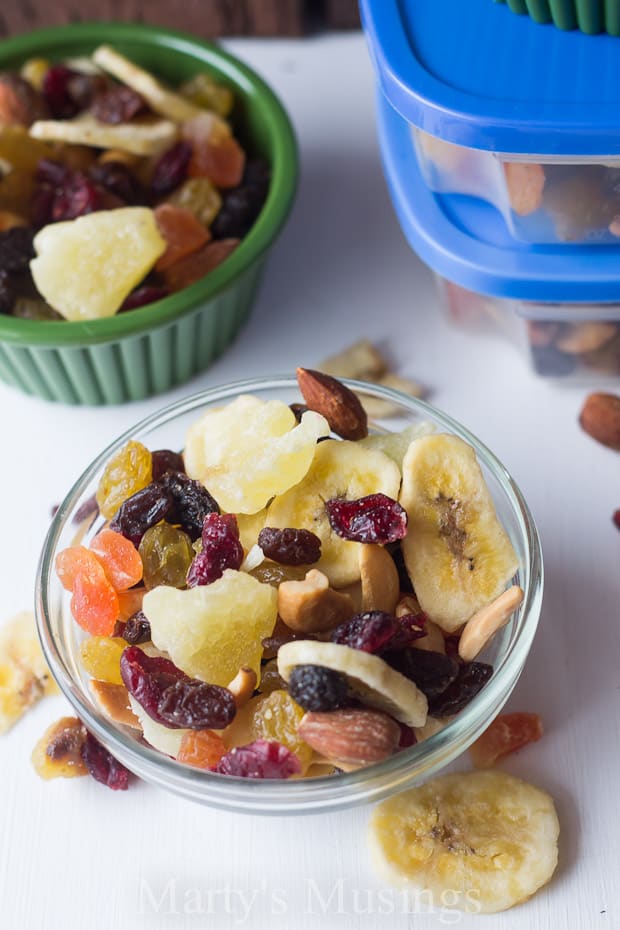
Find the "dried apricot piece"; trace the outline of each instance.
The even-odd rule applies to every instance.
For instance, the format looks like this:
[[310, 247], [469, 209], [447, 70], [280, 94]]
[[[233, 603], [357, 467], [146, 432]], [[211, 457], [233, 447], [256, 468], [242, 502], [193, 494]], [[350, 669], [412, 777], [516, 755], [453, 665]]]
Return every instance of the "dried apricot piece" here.
[[226, 125], [209, 113], [203, 113], [184, 123], [182, 132], [183, 138], [192, 145], [192, 153], [188, 167], [188, 176], [193, 177], [206, 177], [219, 188], [233, 188], [238, 186], [241, 182], [245, 165], [245, 153], [239, 144], [230, 133]]
[[183, 736], [177, 758], [180, 762], [204, 769], [213, 769], [218, 763], [227, 750], [223, 740], [217, 733], [211, 730], [191, 730]]
[[195, 283], [217, 267], [230, 255], [239, 244], [239, 239], [224, 239], [207, 244], [195, 252], [177, 261], [165, 270], [163, 274], [166, 284], [171, 291], [178, 291]]
[[101, 578], [105, 579], [105, 574], [102, 566], [94, 553], [82, 546], [72, 546], [63, 550], [57, 555], [55, 565], [57, 575], [64, 589], [73, 592], [77, 577], [83, 575], [89, 575], [96, 579]]
[[107, 580], [103, 569], [100, 565], [101, 577], [85, 574], [76, 576], [73, 588], [73, 595], [71, 599], [71, 612], [77, 623], [84, 629], [94, 635], [104, 636], [112, 634], [119, 615], [119, 606], [117, 593]]
[[157, 261], [155, 267], [156, 271], [161, 272], [186, 256], [195, 252], [207, 243], [211, 237], [209, 232], [190, 210], [167, 203], [163, 203], [155, 209], [155, 217], [158, 228], [166, 243], [166, 250]]
[[117, 592], [126, 591], [142, 581], [143, 569], [142, 561], [139, 554], [131, 542], [119, 533], [106, 527], [94, 537], [91, 543], [91, 550], [96, 556], [102, 565], [106, 576]]
[[499, 715], [477, 740], [470, 746], [470, 753], [475, 766], [479, 768], [490, 768], [499, 760], [531, 743], [539, 740], [543, 734], [543, 725], [541, 717], [537, 713], [516, 712]]

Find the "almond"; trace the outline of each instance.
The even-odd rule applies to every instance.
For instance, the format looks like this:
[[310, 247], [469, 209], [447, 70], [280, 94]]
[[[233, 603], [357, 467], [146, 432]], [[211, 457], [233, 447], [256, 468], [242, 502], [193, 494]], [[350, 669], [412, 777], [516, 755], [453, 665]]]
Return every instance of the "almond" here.
[[318, 371], [301, 368], [297, 368], [297, 380], [301, 393], [308, 407], [324, 416], [333, 432], [345, 439], [356, 440], [366, 437], [368, 433], [366, 413], [360, 401], [354, 393], [337, 379]]
[[579, 418], [580, 425], [586, 433], [599, 442], [620, 452], [620, 397], [614, 394], [602, 393], [592, 393], [586, 399]]
[[340, 761], [350, 764], [363, 765], [380, 761], [392, 755], [399, 743], [401, 734], [399, 725], [390, 717], [382, 712], [366, 709], [344, 709], [328, 712], [309, 712], [304, 715], [298, 727], [298, 734], [304, 741], [323, 756], [337, 764]]

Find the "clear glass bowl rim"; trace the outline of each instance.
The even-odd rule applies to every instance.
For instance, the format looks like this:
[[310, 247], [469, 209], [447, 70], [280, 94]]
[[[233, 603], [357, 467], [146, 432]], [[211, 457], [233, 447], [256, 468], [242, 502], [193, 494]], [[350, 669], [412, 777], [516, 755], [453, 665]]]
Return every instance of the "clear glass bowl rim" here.
[[83, 490], [117, 449], [127, 442], [201, 406], [233, 399], [239, 393], [297, 389], [297, 379], [287, 374], [232, 382], [194, 394], [161, 409], [137, 423], [101, 452], [75, 483], [54, 516], [40, 555], [35, 588], [35, 612], [41, 645], [55, 680], [79, 717], [100, 741], [137, 776], [195, 801], [231, 811], [275, 815], [323, 812], [376, 801], [413, 785], [435, 773], [461, 754], [489, 724], [488, 708], [496, 714], [506, 701], [520, 675], [536, 631], [542, 602], [543, 564], [539, 535], [527, 503], [508, 471], [487, 447], [456, 421], [426, 402], [386, 387], [348, 379], [340, 379], [354, 389], [397, 404], [407, 414], [431, 419], [442, 428], [458, 436], [473, 446], [479, 459], [496, 478], [515, 515], [526, 557], [522, 570], [525, 594], [514, 639], [487, 685], [471, 703], [439, 732], [386, 760], [350, 773], [290, 781], [256, 780], [214, 775], [179, 763], [115, 728], [85, 697], [67, 669], [51, 626], [50, 585], [54, 580], [54, 559], [61, 532], [72, 516]]

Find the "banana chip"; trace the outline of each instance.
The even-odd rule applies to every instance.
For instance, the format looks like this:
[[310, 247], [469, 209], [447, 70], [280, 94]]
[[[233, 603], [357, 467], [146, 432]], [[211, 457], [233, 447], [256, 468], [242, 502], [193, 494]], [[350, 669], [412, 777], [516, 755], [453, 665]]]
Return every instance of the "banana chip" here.
[[84, 114], [72, 120], [42, 120], [34, 122], [29, 131], [32, 137], [41, 140], [77, 144], [106, 149], [115, 149], [141, 156], [150, 156], [158, 154], [172, 145], [177, 137], [178, 131], [174, 122], [163, 119], [147, 119], [112, 125], [102, 123], [89, 114]]
[[0, 733], [7, 731], [32, 706], [44, 696], [57, 693], [58, 689], [50, 673], [42, 653], [35, 627], [34, 615], [30, 612], [22, 612], [0, 628]]

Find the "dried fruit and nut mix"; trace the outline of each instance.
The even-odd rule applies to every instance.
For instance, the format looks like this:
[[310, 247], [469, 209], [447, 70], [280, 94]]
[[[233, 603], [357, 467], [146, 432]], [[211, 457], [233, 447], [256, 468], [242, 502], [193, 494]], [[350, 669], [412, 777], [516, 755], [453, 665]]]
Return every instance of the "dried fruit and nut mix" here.
[[270, 180], [270, 167], [261, 159], [248, 159], [227, 121], [234, 103], [231, 90], [201, 72], [175, 90], [171, 89], [108, 46], [100, 46], [90, 58], [52, 63], [38, 59], [26, 62], [20, 73], [0, 73], [0, 312], [31, 320], [94, 320], [147, 305], [195, 283], [224, 261], [253, 226], [267, 197]]
[[462, 710], [486, 684], [494, 670], [479, 654], [520, 605], [524, 593], [513, 582], [519, 560], [499, 519], [472, 447], [453, 435], [433, 433], [427, 425], [389, 434], [368, 435], [367, 414], [356, 395], [326, 373], [298, 369], [298, 382], [305, 405], [294, 410], [284, 402], [243, 395], [223, 406], [208, 409], [188, 430], [183, 455], [130, 441], [109, 460], [100, 479], [90, 544], [73, 546], [58, 554], [55, 566], [62, 585], [71, 593], [71, 614], [88, 635], [81, 644], [81, 657], [101, 709], [115, 721], [140, 730], [148, 744], [188, 765], [223, 774], [254, 778], [284, 778], [360, 768], [410, 747]]

